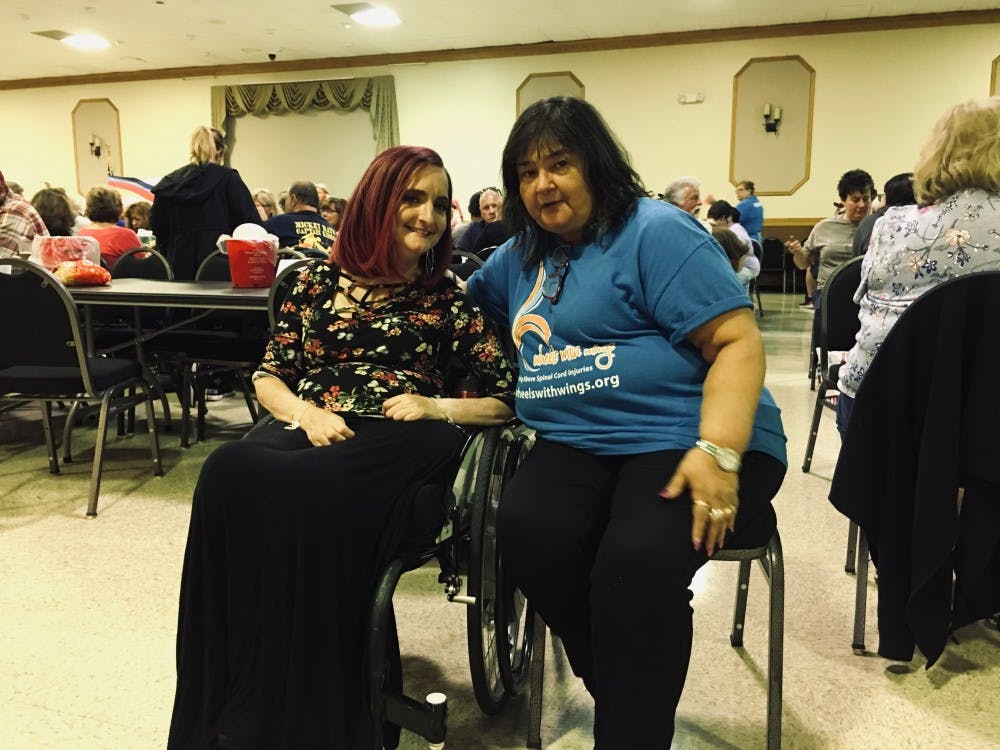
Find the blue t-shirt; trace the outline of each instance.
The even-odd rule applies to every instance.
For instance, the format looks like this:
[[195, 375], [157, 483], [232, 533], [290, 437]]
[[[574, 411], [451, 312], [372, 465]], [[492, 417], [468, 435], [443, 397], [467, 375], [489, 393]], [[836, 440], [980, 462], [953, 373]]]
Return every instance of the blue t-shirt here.
[[[542, 293], [554, 291], [542, 282], [555, 271], [549, 258], [544, 268], [522, 269], [522, 253], [517, 236], [493, 253], [484, 266], [469, 279], [468, 292], [489, 315], [509, 328], [518, 354], [520, 370], [516, 392], [517, 416], [547, 439], [597, 454], [635, 454], [667, 449], [689, 449], [698, 438], [702, 389], [708, 365], [687, 338], [690, 332], [715, 317], [733, 309], [752, 306], [722, 250], [694, 218], [672, 205], [642, 198], [623, 227], [600, 241], [572, 247], [559, 301], [554, 305]], [[766, 389], [761, 395], [749, 450], [761, 450], [785, 463], [785, 440], [779, 410]]]
[[762, 204], [756, 196], [751, 194], [739, 202], [736, 207], [740, 214], [739, 224], [745, 229], [750, 236], [760, 242], [764, 219]]

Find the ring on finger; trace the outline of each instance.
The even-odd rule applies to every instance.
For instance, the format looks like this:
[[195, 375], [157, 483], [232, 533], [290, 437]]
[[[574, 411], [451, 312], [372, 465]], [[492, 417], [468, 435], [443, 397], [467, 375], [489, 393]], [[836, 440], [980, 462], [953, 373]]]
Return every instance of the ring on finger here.
[[712, 507], [709, 503], [703, 500], [699, 499], [693, 499], [693, 504], [697, 506], [705, 509], [711, 514]]
[[725, 510], [721, 508], [713, 507], [708, 510], [709, 517], [714, 521], [716, 521], [725, 518], [727, 514]]

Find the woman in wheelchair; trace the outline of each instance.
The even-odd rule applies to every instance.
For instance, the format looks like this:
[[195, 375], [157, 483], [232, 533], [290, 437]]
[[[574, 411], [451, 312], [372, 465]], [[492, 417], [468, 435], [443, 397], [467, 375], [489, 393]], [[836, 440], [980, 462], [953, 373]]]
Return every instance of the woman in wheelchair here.
[[[450, 260], [450, 179], [435, 151], [415, 147], [395, 147], [378, 156], [367, 169], [345, 211], [331, 261], [317, 261], [305, 269], [283, 303], [254, 384], [260, 401], [276, 418], [239, 441], [220, 446], [205, 462], [195, 492], [181, 588], [177, 649], [178, 677], [169, 748], [365, 748], [367, 731], [361, 674], [365, 625], [377, 568], [399, 541], [408, 501], [420, 486], [450, 470], [466, 439], [458, 425], [495, 425], [512, 417], [512, 376], [501, 345], [478, 311], [445, 273]], [[479, 380], [484, 398], [443, 399], [444, 364], [455, 354]]]
[[572, 667], [595, 698], [595, 737], [597, 750], [664, 749], [670, 746], [675, 710], [686, 675], [692, 639], [691, 578], [723, 543], [762, 547], [774, 533], [776, 520], [770, 504], [785, 474], [785, 441], [779, 411], [763, 385], [765, 354], [749, 301], [720, 247], [695, 219], [671, 205], [650, 199], [622, 149], [594, 108], [578, 98], [554, 97], [531, 104], [516, 121], [503, 152], [504, 218], [517, 233], [468, 280], [468, 292], [489, 314], [510, 326], [520, 365], [516, 396], [518, 417], [537, 432], [535, 445], [511, 480], [499, 504], [497, 528], [499, 550], [509, 575], [562, 641]]

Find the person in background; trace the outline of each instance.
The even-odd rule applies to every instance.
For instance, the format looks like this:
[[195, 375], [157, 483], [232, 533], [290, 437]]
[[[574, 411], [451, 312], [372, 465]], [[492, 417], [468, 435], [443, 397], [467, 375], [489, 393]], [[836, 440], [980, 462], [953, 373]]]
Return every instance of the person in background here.
[[215, 250], [219, 236], [232, 233], [241, 223], [262, 223], [249, 190], [236, 170], [224, 166], [226, 146], [223, 134], [216, 129], [200, 126], [192, 134], [189, 164], [165, 176], [153, 189], [154, 199], [150, 225], [157, 240], [157, 249], [167, 257], [176, 280], [191, 280], [203, 260]]
[[697, 218], [702, 204], [700, 193], [700, 180], [691, 176], [683, 176], [673, 180], [663, 191], [663, 200], [674, 205]]
[[912, 174], [912, 189], [916, 204], [892, 205], [875, 225], [870, 246], [862, 262], [861, 283], [854, 298], [859, 304], [860, 331], [839, 372], [837, 424], [842, 436], [846, 431], [856, 393], [881, 344], [907, 308], [923, 294], [941, 283], [967, 274], [1000, 270], [1000, 96], [982, 100], [970, 100], [952, 107], [935, 124]]
[[335, 231], [339, 228], [340, 221], [343, 214], [346, 203], [345, 199], [333, 196], [329, 196], [321, 205], [320, 213], [325, 220], [332, 226]]
[[712, 230], [712, 236], [720, 245], [726, 253], [740, 282], [743, 286], [745, 292], [749, 295], [750, 291], [749, 286], [751, 281], [759, 275], [759, 261], [755, 265], [746, 263], [752, 256], [751, 246], [743, 241], [740, 237], [731, 230], [720, 226], [715, 226]]
[[8, 182], [7, 184], [9, 192], [18, 195], [23, 196], [23, 190], [22, 186], [18, 183], [14, 182]]
[[45, 188], [32, 195], [31, 203], [44, 222], [50, 236], [69, 236], [74, 234], [74, 226], [76, 218], [76, 214], [65, 194], [57, 189]]
[[518, 417], [536, 432], [536, 442], [506, 488], [498, 507], [497, 544], [511, 578], [563, 643], [572, 668], [595, 699], [595, 750], [670, 747], [676, 708], [685, 681], [692, 640], [691, 579], [722, 544], [765, 545], [777, 525], [771, 502], [785, 475], [785, 441], [779, 410], [763, 386], [765, 353], [750, 303], [721, 248], [691, 215], [650, 198], [620, 145], [592, 104], [572, 97], [552, 97], [532, 103], [516, 120], [503, 151], [504, 217], [516, 235], [468, 279], [468, 294], [511, 333], [520, 364], [515, 403]]
[[329, 197], [328, 187], [323, 183], [316, 182], [318, 183], [314, 183], [317, 191], [318, 199], [319, 199], [317, 205], [322, 206], [326, 201]]
[[146, 201], [137, 201], [126, 207], [124, 211], [125, 227], [137, 233], [141, 229], [146, 230], [150, 229], [151, 210], [152, 204]]
[[469, 200], [468, 207], [470, 218], [468, 223], [460, 225], [456, 230], [453, 236], [454, 248], [461, 250], [470, 251], [483, 227], [482, 219], [480, 214], [479, 201], [482, 190], [472, 193]]
[[[513, 378], [500, 341], [446, 271], [451, 260], [450, 215], [451, 183], [438, 154], [424, 147], [398, 146], [380, 153], [366, 170], [346, 207], [331, 261], [312, 263], [301, 273], [285, 299], [254, 383], [260, 402], [277, 420], [257, 426], [243, 439], [222, 445], [205, 460], [194, 494], [182, 579], [177, 641], [177, 685], [168, 743], [169, 750], [224, 748], [353, 750], [372, 747], [364, 682], [366, 626], [378, 573], [397, 548], [412, 497], [431, 479], [441, 479], [468, 437], [458, 425], [497, 425], [511, 417]], [[481, 383], [482, 398], [449, 398], [444, 391], [444, 367], [456, 356]]]
[[461, 205], [457, 199], [453, 198], [451, 202], [452, 210], [450, 222], [453, 233], [453, 239], [454, 237], [454, 232], [458, 226], [462, 226], [465, 222], [464, 216]]
[[126, 227], [118, 226], [117, 222], [122, 213], [122, 202], [120, 194], [112, 188], [97, 186], [90, 189], [87, 196], [86, 213], [91, 223], [78, 231], [78, 236], [90, 236], [97, 240], [100, 246], [101, 257], [108, 269], [113, 269], [115, 263], [122, 254], [131, 249], [141, 247], [141, 242], [135, 231]]
[[271, 191], [265, 188], [259, 188], [253, 192], [252, 196], [261, 221], [263, 222], [279, 213], [278, 205], [274, 195]]
[[[708, 212], [708, 222], [712, 227], [713, 237], [717, 229], [728, 230], [744, 245], [745, 251], [741, 254], [743, 266], [735, 270], [749, 295], [749, 285], [751, 281], [759, 276], [761, 268], [760, 260], [755, 255], [753, 244], [745, 229], [740, 222], [740, 213], [725, 200], [714, 201]], [[730, 251], [723, 245], [731, 259]]]
[[913, 172], [897, 174], [885, 183], [881, 206], [874, 210], [859, 223], [852, 246], [853, 256], [859, 256], [867, 252], [875, 223], [886, 213], [887, 209], [894, 206], [911, 205], [916, 203], [912, 183]]
[[270, 233], [278, 237], [280, 247], [298, 247], [328, 251], [332, 246], [336, 237], [335, 229], [319, 212], [319, 196], [313, 183], [306, 181], [297, 181], [289, 188], [285, 212], [274, 216], [264, 222], [264, 228]]
[[859, 223], [869, 212], [875, 193], [874, 183], [869, 173], [863, 170], [855, 169], [844, 173], [838, 182], [837, 189], [844, 212], [820, 221], [813, 228], [804, 244], [794, 237], [784, 244], [797, 267], [804, 270], [814, 267], [815, 288], [812, 294], [812, 304], [816, 314], [813, 329], [814, 342], [818, 336], [823, 287], [827, 278], [839, 265], [853, 257], [853, 241]]
[[761, 237], [764, 219], [764, 213], [762, 204], [755, 194], [755, 186], [752, 181], [744, 180], [737, 184], [735, 191], [738, 202], [735, 207], [739, 212], [740, 222], [751, 238], [757, 242], [762, 243]]
[[30, 252], [32, 239], [36, 236], [48, 236], [48, 231], [43, 220], [34, 207], [18, 193], [11, 192], [4, 179], [2, 172], [0, 172], [0, 257], [18, 256]]

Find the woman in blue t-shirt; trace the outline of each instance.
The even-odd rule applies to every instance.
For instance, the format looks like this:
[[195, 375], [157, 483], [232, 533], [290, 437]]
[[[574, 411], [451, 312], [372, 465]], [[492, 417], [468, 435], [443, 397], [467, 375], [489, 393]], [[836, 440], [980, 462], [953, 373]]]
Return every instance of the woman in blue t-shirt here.
[[765, 354], [749, 301], [719, 246], [694, 218], [673, 206], [650, 199], [622, 149], [593, 106], [574, 98], [554, 97], [532, 104], [516, 121], [503, 153], [504, 219], [516, 233], [469, 281], [468, 292], [487, 312], [508, 326], [520, 361], [515, 405], [520, 419], [538, 432], [536, 445], [518, 471], [500, 505], [498, 527], [500, 550], [514, 579], [563, 642], [573, 668], [596, 700], [595, 739], [598, 750], [668, 747], [690, 654], [692, 627], [689, 585], [695, 571], [731, 538], [741, 545], [764, 545], [776, 529], [771, 504], [785, 473], [785, 442], [779, 411], [763, 386]]

